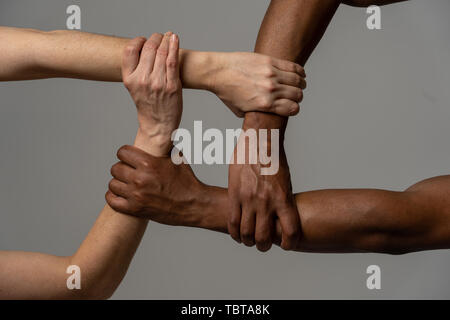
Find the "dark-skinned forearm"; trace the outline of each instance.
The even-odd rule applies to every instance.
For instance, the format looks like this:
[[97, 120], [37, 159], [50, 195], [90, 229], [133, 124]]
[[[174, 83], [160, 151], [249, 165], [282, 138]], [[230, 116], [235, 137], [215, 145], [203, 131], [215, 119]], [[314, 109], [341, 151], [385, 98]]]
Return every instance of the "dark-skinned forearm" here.
[[[255, 46], [255, 52], [266, 54], [275, 57], [297, 62], [303, 66], [322, 37], [327, 27], [339, 5], [340, 1], [334, 0], [273, 0], [270, 4], [261, 26]], [[284, 133], [287, 123], [287, 119], [276, 115], [264, 114], [257, 112], [250, 112], [246, 114], [243, 128], [280, 128]]]
[[[403, 192], [370, 189], [330, 190], [311, 191], [297, 194], [296, 201], [302, 226], [303, 235], [296, 247], [296, 251], [309, 252], [331, 252], [335, 253], [352, 252], [377, 252], [394, 254], [422, 250], [445, 248], [450, 245], [450, 176], [443, 176], [422, 181]], [[198, 218], [190, 226], [202, 228], [227, 233], [227, 220], [228, 206], [227, 189], [203, 185], [198, 189], [199, 201], [190, 210]], [[278, 224], [277, 231], [277, 239], [273, 242], [279, 245], [280, 229]]]

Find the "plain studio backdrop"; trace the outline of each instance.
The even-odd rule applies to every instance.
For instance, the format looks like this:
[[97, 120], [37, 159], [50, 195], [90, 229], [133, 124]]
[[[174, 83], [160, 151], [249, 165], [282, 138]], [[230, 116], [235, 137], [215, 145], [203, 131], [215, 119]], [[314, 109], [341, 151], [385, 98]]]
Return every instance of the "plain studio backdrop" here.
[[[295, 192], [317, 189], [370, 187], [401, 190], [418, 181], [432, 176], [449, 174], [450, 165], [450, 40], [450, 2], [446, 0], [412, 1], [381, 8], [382, 30], [367, 30], [365, 9], [341, 6], [322, 40], [306, 66], [308, 86], [300, 115], [289, 121], [286, 146]], [[0, 145], [2, 157], [0, 164], [0, 249], [35, 251], [61, 255], [73, 254], [87, 234], [103, 206], [111, 165], [116, 162], [115, 154], [120, 145], [132, 143], [137, 127], [135, 106], [122, 84], [62, 79], [0, 83]], [[165, 226], [151, 223], [125, 278], [113, 298], [185, 299], [208, 298], [302, 299], [397, 298], [450, 298], [450, 250], [445, 250], [394, 256], [375, 254], [313, 254], [286, 252], [276, 247], [265, 254], [235, 243], [229, 236], [204, 230]], [[110, 1], [13, 0], [0, 3], [0, 25], [50, 30], [66, 28], [66, 7], [72, 3], [81, 6], [81, 31], [131, 37], [170, 30], [179, 33], [183, 48], [214, 51], [252, 51], [268, 1], [256, 0], [166, 0]], [[194, 120], [203, 120], [203, 128], [238, 128], [242, 123], [215, 96], [208, 92], [185, 90], [182, 127], [192, 129]], [[194, 169], [199, 178], [207, 184], [227, 186], [227, 165], [196, 165]], [[381, 267], [381, 290], [368, 290], [366, 268], [373, 263]]]

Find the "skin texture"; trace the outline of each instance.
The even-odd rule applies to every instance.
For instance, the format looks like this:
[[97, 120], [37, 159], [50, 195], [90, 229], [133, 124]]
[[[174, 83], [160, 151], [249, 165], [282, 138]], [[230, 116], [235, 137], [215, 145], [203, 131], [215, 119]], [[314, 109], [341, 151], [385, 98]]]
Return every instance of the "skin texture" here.
[[[136, 54], [146, 42], [140, 38], [133, 40], [68, 31], [44, 32], [33, 30], [0, 27], [0, 81], [39, 79], [53, 77], [64, 77], [108, 81], [120, 81], [122, 74], [137, 106], [140, 125], [134, 147], [122, 148], [117, 155], [123, 160], [112, 174], [119, 179], [123, 173], [122, 189], [110, 183], [110, 188], [127, 195], [127, 199], [108, 192], [107, 198], [114, 206], [134, 215], [172, 225], [183, 225], [227, 232], [228, 208], [228, 190], [204, 185], [196, 179], [188, 165], [175, 166], [165, 155], [170, 146], [164, 144], [166, 137], [159, 134], [171, 130], [157, 125], [146, 125], [146, 121], [158, 120], [171, 126], [179, 122], [177, 116], [160, 109], [159, 105], [181, 111], [180, 83], [187, 88], [206, 89], [216, 93], [232, 111], [241, 116], [248, 111], [272, 112], [285, 116], [297, 113], [299, 97], [291, 100], [284, 85], [304, 88], [304, 77], [298, 66], [267, 56], [244, 53], [219, 54], [178, 50], [178, 38], [169, 43], [168, 34], [164, 38], [162, 48], [156, 46], [158, 36], [153, 37], [144, 56], [150, 61], [150, 56], [159, 57], [159, 80], [166, 75], [164, 88], [152, 87], [153, 69], [144, 81], [131, 80], [137, 60]], [[322, 252], [349, 252], [370, 251], [396, 253], [449, 247], [449, 175], [420, 182], [402, 193], [378, 190], [325, 190], [299, 194], [294, 197], [303, 229], [303, 236], [295, 245], [295, 250]], [[124, 276], [147, 226], [147, 220], [115, 213], [109, 206], [105, 206], [91, 230], [75, 254], [66, 258], [38, 253], [10, 251], [0, 251], [0, 299], [46, 299], [97, 299], [110, 297]], [[66, 287], [66, 268], [70, 265], [79, 265], [82, 271], [82, 290], [69, 291]], [[248, 114], [247, 123], [272, 122], [276, 124], [285, 121], [274, 117], [262, 118]], [[275, 244], [281, 244], [281, 222], [275, 219], [276, 232], [271, 239]], [[345, 1], [352, 5], [368, 5], [366, 1]], [[238, 80], [241, 90], [230, 90]], [[125, 49], [123, 67], [120, 66], [121, 52]], [[173, 72], [180, 72], [181, 79], [173, 83], [176, 76]], [[229, 91], [238, 91], [237, 96], [230, 95]], [[250, 61], [260, 61], [251, 66]], [[309, 54], [302, 54], [300, 61]], [[265, 65], [266, 72], [259, 71]], [[166, 99], [177, 102], [166, 103]]]
[[[110, 297], [118, 286], [125, 275], [131, 261], [144, 233], [148, 221], [115, 213], [107, 204], [101, 212], [94, 225], [75, 254], [71, 256], [61, 257], [41, 253], [12, 251], [0, 251], [0, 299], [105, 299]], [[69, 265], [78, 265], [81, 270], [81, 290], [69, 290], [66, 286], [66, 281], [70, 275], [65, 272]]]
[[[9, 251], [0, 251], [0, 299], [102, 299], [111, 297], [123, 278], [146, 229], [149, 220], [116, 213], [106, 205], [89, 233], [75, 254], [67, 257], [59, 257], [40, 253]], [[137, 106], [140, 127], [134, 144], [136, 148], [156, 156], [162, 156], [171, 146], [163, 143], [164, 139], [144, 129], [151, 127], [147, 122], [152, 123], [157, 119], [161, 133], [173, 130], [179, 124], [172, 118], [179, 119], [182, 111], [181, 82], [179, 77], [178, 38], [169, 34], [163, 36], [155, 34], [147, 41], [141, 38], [134, 39], [131, 43], [135, 49], [124, 51], [122, 70], [125, 82]], [[69, 276], [65, 271], [69, 265], [78, 265], [81, 270], [81, 290], [68, 290], [65, 282]], [[139, 53], [146, 44], [148, 48], [139, 58]], [[167, 118], [167, 110], [172, 115]]]
[[[63, 77], [105, 81], [122, 81], [121, 56], [124, 49], [129, 44], [130, 39], [64, 30], [46, 32], [27, 29], [0, 27], [0, 81], [23, 80]], [[296, 68], [294, 63], [273, 58], [258, 54], [241, 52], [227, 53], [180, 50], [179, 55], [181, 80], [184, 88], [209, 90], [214, 93], [238, 116], [242, 117], [245, 112], [256, 110], [288, 116], [298, 113], [299, 108], [297, 99], [290, 100], [292, 88], [304, 83], [304, 79], [289, 70]]]
[[[256, 245], [260, 251], [266, 251], [270, 249], [273, 238], [273, 219], [279, 219], [282, 229], [282, 248], [289, 250], [294, 249], [295, 244], [300, 236], [301, 227], [292, 193], [289, 168], [284, 147], [284, 134], [288, 121], [285, 117], [258, 112], [247, 112], [243, 124], [243, 129], [280, 129], [280, 140], [275, 142], [279, 144], [280, 168], [276, 175], [260, 175], [262, 164], [231, 164], [229, 168], [229, 185], [228, 192], [231, 205], [228, 221], [228, 229], [232, 238], [249, 246]], [[304, 66], [313, 51], [321, 39], [334, 14], [341, 3], [356, 6], [382, 5], [402, 1], [396, 0], [356, 0], [352, 1], [328, 0], [272, 0], [262, 23], [255, 46], [255, 52], [295, 62]], [[302, 92], [298, 91], [300, 101]], [[274, 141], [266, 141], [269, 145]]]
[[[284, 134], [288, 119], [280, 116], [248, 111], [245, 116], [243, 128], [266, 129], [280, 129], [280, 141], [268, 141], [268, 143], [279, 143], [280, 168], [276, 175], [260, 175], [261, 164], [231, 164], [229, 168], [229, 200], [231, 205], [228, 223], [228, 229], [232, 238], [249, 246], [256, 245], [260, 251], [266, 251], [270, 249], [273, 238], [273, 219], [279, 219], [282, 230], [282, 249], [293, 250], [300, 236], [301, 227], [292, 190], [288, 163], [284, 149]], [[303, 66], [321, 38], [339, 5], [339, 1], [331, 0], [312, 1], [308, 0], [274, 0], [270, 4], [261, 26], [254, 51], [276, 57], [297, 62]]]
[[[450, 176], [442, 176], [425, 180], [414, 185], [402, 192], [370, 189], [342, 189], [313, 191], [296, 194], [295, 199], [302, 228], [302, 236], [294, 245], [294, 250], [305, 252], [336, 253], [371, 252], [394, 254], [401, 254], [415, 251], [450, 248]], [[196, 227], [226, 233], [229, 206], [227, 189], [205, 185], [196, 178], [188, 164], [175, 165], [169, 157], [154, 157], [134, 147], [125, 146], [118, 150], [119, 163], [113, 166], [111, 187], [117, 179], [124, 183], [120, 191], [123, 197], [119, 198], [110, 196], [111, 192], [120, 192], [113, 186], [107, 195], [108, 202], [114, 209], [137, 217], [149, 219], [166, 225]], [[274, 220], [276, 230], [272, 242], [280, 246], [282, 232], [280, 221]], [[127, 171], [121, 164], [128, 163]]]

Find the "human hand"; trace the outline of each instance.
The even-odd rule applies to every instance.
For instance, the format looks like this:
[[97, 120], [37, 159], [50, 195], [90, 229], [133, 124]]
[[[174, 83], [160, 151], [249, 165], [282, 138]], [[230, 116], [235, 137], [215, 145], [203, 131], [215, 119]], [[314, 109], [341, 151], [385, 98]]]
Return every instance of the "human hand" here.
[[299, 104], [302, 100], [303, 96], [303, 89], [306, 89], [305, 72], [302, 66], [292, 62], [278, 59], [255, 53], [241, 52], [218, 54], [217, 65], [211, 90], [239, 117], [243, 117], [246, 112], [255, 111], [277, 114], [283, 116], [292, 116], [299, 112]]
[[[277, 218], [281, 227], [282, 235], [281, 247], [286, 250], [294, 250], [301, 234], [301, 225], [292, 188], [289, 169], [283, 145], [277, 141], [267, 140], [268, 148], [274, 152], [270, 145], [274, 143], [279, 143], [279, 154], [278, 171], [271, 175], [262, 175], [261, 170], [265, 167], [259, 161], [255, 164], [251, 164], [246, 161], [244, 164], [233, 162], [229, 167], [229, 181], [228, 196], [230, 204], [230, 213], [228, 219], [228, 230], [233, 239], [248, 246], [256, 245], [259, 251], [268, 251], [275, 240], [275, 228]], [[248, 145], [239, 150], [240, 144], [245, 143], [245, 139], [240, 139], [234, 153], [243, 152]], [[271, 154], [272, 160], [275, 155]]]
[[179, 73], [178, 55], [179, 51], [179, 41], [178, 36], [169, 32], [163, 36], [159, 34], [153, 34], [147, 41], [141, 37], [133, 39], [124, 50], [122, 62], [122, 77], [125, 86], [128, 90], [137, 108], [139, 127], [135, 145], [156, 156], [167, 155], [172, 146], [171, 139], [171, 134], [179, 125], [182, 113], [182, 88]]
[[169, 225], [198, 226], [202, 216], [203, 209], [195, 209], [198, 204], [205, 201], [209, 193], [203, 191], [204, 186], [195, 176], [190, 166], [186, 164], [175, 165], [169, 157], [155, 157], [135, 147], [129, 146], [123, 146], [118, 150], [117, 155], [120, 161], [111, 168], [112, 179], [109, 184], [109, 190], [106, 195], [106, 199], [111, 208], [119, 212], [143, 218], [150, 219], [157, 222]]

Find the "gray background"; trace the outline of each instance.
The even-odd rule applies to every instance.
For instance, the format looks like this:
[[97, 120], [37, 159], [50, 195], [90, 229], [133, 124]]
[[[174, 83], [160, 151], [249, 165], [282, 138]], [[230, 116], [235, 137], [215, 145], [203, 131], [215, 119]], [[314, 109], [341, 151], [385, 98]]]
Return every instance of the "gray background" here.
[[[300, 116], [290, 120], [287, 137], [287, 149], [295, 191], [337, 187], [368, 187], [400, 190], [422, 179], [449, 173], [450, 67], [450, 2], [446, 0], [413, 1], [382, 8], [382, 31], [368, 31], [365, 9], [342, 6], [307, 66], [309, 84]], [[72, 254], [90, 229], [103, 205], [110, 167], [115, 161], [115, 152], [122, 144], [131, 143], [136, 130], [135, 109], [122, 84], [54, 79], [26, 82], [0, 83], [0, 114], [1, 182], [0, 249], [37, 251], [61, 255]], [[228, 236], [203, 230], [168, 227], [151, 223], [127, 275], [113, 298], [285, 298], [289, 299], [322, 298], [450, 298], [450, 251], [423, 252], [401, 256], [370, 254], [332, 255], [289, 253], [276, 248], [266, 254], [236, 244]], [[222, 51], [251, 51], [268, 1], [233, 0], [47, 1], [2, 0], [0, 4], [0, 25], [47, 29], [65, 29], [66, 6], [75, 2], [81, 6], [83, 31], [132, 37], [170, 30], [179, 33], [183, 48]], [[203, 120], [204, 128], [238, 128], [241, 124], [216, 97], [207, 92], [185, 91], [185, 110], [181, 127], [192, 129], [194, 120]], [[227, 186], [227, 166], [195, 166], [195, 171], [205, 183]], [[382, 290], [369, 291], [366, 287], [366, 267], [371, 264], [380, 265], [382, 273]]]

